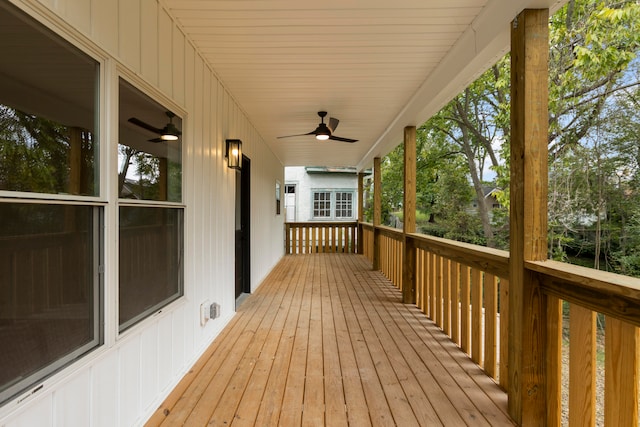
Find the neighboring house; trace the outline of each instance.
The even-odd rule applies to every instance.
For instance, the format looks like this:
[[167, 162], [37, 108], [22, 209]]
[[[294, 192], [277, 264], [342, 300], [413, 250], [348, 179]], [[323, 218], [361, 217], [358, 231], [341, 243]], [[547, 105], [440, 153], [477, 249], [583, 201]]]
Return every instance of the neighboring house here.
[[285, 172], [285, 210], [287, 222], [330, 221], [355, 221], [358, 216], [357, 189], [357, 174], [355, 168], [299, 167], [286, 167]]
[[[500, 208], [500, 204], [494, 192], [501, 190], [500, 189], [492, 186], [483, 186], [484, 199], [489, 212], [490, 218], [493, 214], [493, 210]], [[478, 199], [474, 198], [470, 206], [466, 209], [468, 213], [473, 214], [477, 214], [478, 203]]]

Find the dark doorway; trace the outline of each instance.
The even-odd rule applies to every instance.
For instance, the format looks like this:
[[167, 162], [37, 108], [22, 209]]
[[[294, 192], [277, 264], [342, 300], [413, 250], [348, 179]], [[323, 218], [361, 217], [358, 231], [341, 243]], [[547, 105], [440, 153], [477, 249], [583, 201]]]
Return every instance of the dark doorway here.
[[236, 172], [236, 208], [235, 231], [236, 250], [235, 253], [235, 296], [237, 300], [242, 295], [250, 292], [250, 172], [251, 170], [249, 157], [242, 155], [242, 169]]

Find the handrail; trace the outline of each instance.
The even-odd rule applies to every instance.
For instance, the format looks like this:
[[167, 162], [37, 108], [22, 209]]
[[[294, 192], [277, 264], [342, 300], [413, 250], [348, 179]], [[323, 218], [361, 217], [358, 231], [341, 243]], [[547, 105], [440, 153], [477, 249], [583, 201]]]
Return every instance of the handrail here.
[[525, 268], [538, 274], [544, 292], [562, 299], [582, 306], [594, 311], [611, 316], [640, 327], [640, 279], [550, 260], [534, 262], [530, 261], [525, 263]]
[[509, 273], [509, 253], [506, 251], [484, 247], [472, 244], [445, 239], [416, 233], [406, 235], [413, 240], [416, 247], [421, 249], [428, 250], [438, 255], [455, 261], [468, 266], [482, 270], [500, 277], [508, 277]]

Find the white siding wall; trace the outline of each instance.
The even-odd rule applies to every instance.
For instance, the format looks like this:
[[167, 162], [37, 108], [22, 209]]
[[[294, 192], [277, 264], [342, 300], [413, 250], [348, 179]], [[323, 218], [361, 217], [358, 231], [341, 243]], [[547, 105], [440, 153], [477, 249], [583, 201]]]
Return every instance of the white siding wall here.
[[[116, 235], [116, 209], [114, 192], [116, 147], [109, 146], [103, 171], [107, 178], [105, 198], [108, 202], [105, 235], [107, 242], [105, 259], [106, 327], [105, 345], [44, 382], [41, 390], [0, 407], [0, 426], [126, 426], [143, 424], [233, 315], [235, 309], [234, 266], [235, 172], [225, 167], [224, 139], [237, 137], [243, 141], [243, 151], [252, 160], [251, 203], [251, 286], [254, 290], [283, 254], [283, 215], [275, 216], [275, 181], [284, 182], [283, 167], [264, 143], [232, 96], [206, 65], [157, 0], [11, 0], [66, 38], [99, 55], [105, 60], [106, 82], [102, 106], [106, 118], [117, 117], [117, 78], [122, 74], [142, 88], [147, 87], [161, 100], [174, 105], [183, 112], [183, 170], [185, 214], [185, 297], [118, 336], [116, 322], [117, 304]], [[199, 322], [199, 306], [205, 299], [222, 304], [222, 316], [201, 328]], [[115, 141], [116, 123], [108, 122], [104, 141]]]

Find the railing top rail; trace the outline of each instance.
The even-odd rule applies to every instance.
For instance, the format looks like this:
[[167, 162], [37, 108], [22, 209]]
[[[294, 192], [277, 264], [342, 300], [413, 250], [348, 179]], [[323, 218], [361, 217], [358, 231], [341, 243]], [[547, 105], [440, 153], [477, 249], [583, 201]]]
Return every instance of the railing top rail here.
[[551, 260], [545, 261], [529, 261], [524, 264], [526, 268], [536, 272], [540, 275], [542, 288], [544, 292], [588, 308], [594, 311], [606, 314], [640, 327], [640, 279]]
[[415, 247], [422, 249], [453, 260], [461, 264], [482, 270], [500, 277], [509, 278], [509, 252], [505, 251], [457, 241], [416, 233], [406, 235]]
[[402, 230], [400, 229], [395, 228], [387, 226], [377, 226], [378, 230], [380, 231], [382, 235], [393, 238], [397, 240], [402, 240], [404, 235]]
[[314, 226], [318, 227], [320, 226], [324, 227], [345, 226], [356, 226], [358, 221], [309, 221], [307, 222], [285, 222], [285, 226], [300, 227], [305, 227]]

